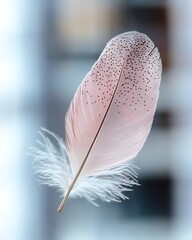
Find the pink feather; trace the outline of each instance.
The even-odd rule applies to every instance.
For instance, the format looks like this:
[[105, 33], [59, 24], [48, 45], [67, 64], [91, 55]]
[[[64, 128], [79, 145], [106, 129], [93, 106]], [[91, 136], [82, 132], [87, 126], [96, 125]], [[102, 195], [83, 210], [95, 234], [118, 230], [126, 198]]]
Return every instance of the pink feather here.
[[[162, 67], [159, 53], [153, 42], [144, 34], [136, 32], [126, 32], [115, 37], [110, 41], [107, 44], [101, 55], [86, 76], [77, 90], [67, 113], [65, 122], [66, 130], [66, 143], [67, 159], [63, 164], [59, 163], [61, 168], [60, 172], [46, 169], [47, 165], [55, 164], [49, 155], [41, 162], [49, 164], [40, 164], [37, 169], [44, 177], [48, 178], [48, 185], [58, 186], [65, 197], [59, 209], [61, 211], [69, 195], [80, 196], [87, 197], [92, 203], [98, 197], [105, 201], [116, 200], [120, 198], [126, 198], [122, 192], [129, 189], [122, 185], [130, 186], [137, 183], [135, 178], [136, 174], [131, 165], [130, 160], [136, 157], [136, 156], [141, 149], [150, 131], [158, 99]], [[102, 189], [100, 194], [93, 195], [94, 190], [99, 192], [98, 186], [93, 184], [96, 178], [102, 186], [102, 180], [106, 190]], [[69, 167], [70, 177], [61, 169]], [[79, 190], [83, 184], [87, 187], [81, 192], [76, 194]], [[66, 187], [62, 187], [64, 177], [67, 182]], [[88, 198], [85, 193], [90, 191]], [[37, 159], [44, 159], [38, 155]], [[111, 180], [114, 185], [109, 185]], [[64, 146], [60, 142], [60, 146], [64, 148]], [[44, 137], [45, 142], [49, 141]], [[108, 181], [105, 186], [104, 181]], [[87, 185], [86, 181], [91, 183]]]

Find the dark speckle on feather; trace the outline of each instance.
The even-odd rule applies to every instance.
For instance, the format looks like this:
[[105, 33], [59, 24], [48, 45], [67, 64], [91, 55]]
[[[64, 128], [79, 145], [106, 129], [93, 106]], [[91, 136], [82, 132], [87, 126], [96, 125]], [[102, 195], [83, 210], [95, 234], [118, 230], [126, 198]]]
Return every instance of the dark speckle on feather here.
[[[144, 34], [139, 34], [135, 31], [130, 33], [119, 35], [111, 40], [106, 47], [99, 59], [92, 68], [89, 74], [89, 77], [83, 83], [85, 88], [90, 82], [93, 86], [96, 96], [93, 96], [89, 91], [85, 92], [81, 91], [81, 95], [86, 94], [87, 98], [87, 103], [98, 104], [106, 108], [111, 104], [114, 104], [119, 115], [124, 107], [130, 111], [139, 111], [145, 109], [149, 113], [150, 103], [154, 100], [152, 97], [148, 97], [152, 93], [154, 81], [159, 81], [160, 77], [157, 73], [161, 64], [159, 61], [159, 54], [151, 40]], [[91, 100], [92, 97], [98, 100]]]

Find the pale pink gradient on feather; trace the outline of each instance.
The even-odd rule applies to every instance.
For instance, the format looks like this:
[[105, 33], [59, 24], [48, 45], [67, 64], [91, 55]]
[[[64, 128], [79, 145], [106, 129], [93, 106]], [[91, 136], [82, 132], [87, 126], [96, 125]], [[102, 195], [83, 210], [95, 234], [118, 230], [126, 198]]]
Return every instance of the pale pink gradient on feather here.
[[150, 131], [158, 99], [161, 74], [161, 62], [157, 48], [154, 48], [154, 43], [144, 34], [136, 32], [131, 32], [118, 35], [109, 42], [99, 58], [85, 78], [76, 93], [66, 116], [66, 141], [69, 154], [69, 158], [74, 176], [79, 169], [100, 127], [101, 123], [103, 123], [82, 171], [81, 174], [85, 176], [94, 175], [97, 171], [112, 167], [131, 159], [135, 157], [141, 149]]

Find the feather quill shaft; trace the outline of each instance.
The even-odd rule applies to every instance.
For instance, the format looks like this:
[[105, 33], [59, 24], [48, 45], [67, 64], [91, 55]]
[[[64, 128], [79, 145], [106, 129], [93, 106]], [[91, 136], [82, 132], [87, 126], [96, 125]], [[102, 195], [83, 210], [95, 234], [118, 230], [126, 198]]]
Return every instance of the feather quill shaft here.
[[[156, 47], [150, 39], [144, 34], [136, 32], [127, 32], [117, 36], [108, 42], [101, 55], [84, 79], [82, 83], [77, 90], [66, 115], [65, 122], [66, 133], [65, 144], [58, 136], [44, 129], [42, 135], [44, 141], [40, 143], [41, 149], [34, 148], [33, 153], [35, 160], [35, 169], [39, 173], [43, 184], [47, 184], [58, 188], [64, 197], [57, 211], [61, 211], [69, 197], [85, 197], [87, 200], [96, 205], [95, 201], [98, 197], [103, 201], [109, 202], [127, 198], [123, 192], [131, 190], [132, 185], [138, 185], [136, 172], [132, 161], [141, 149], [150, 131], [158, 99], [162, 68], [159, 53]], [[58, 147], [56, 148], [45, 134], [51, 135], [56, 140]]]
[[[111, 99], [108, 107], [106, 112], [100, 125], [98, 130], [92, 143], [83, 162], [82, 163], [77, 173], [69, 187], [66, 194], [63, 199], [58, 209], [58, 212], [61, 212], [64, 207], [65, 204], [73, 187], [81, 172], [86, 162], [92, 148], [96, 140], [101, 129], [107, 115], [110, 108], [115, 94], [118, 87], [120, 78], [119, 78], [118, 82], [116, 86]], [[120, 76], [121, 78], [122, 71], [121, 69], [121, 73]], [[123, 65], [124, 67], [124, 64], [125, 60], [124, 60]], [[123, 70], [123, 67], [122, 68]]]

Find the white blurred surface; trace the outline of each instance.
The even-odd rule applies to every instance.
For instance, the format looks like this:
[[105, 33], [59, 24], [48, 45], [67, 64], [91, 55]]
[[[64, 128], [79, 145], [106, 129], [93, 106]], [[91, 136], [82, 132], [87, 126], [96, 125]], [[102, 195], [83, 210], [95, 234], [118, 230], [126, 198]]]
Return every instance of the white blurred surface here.
[[[57, 116], [53, 116], [54, 121], [51, 125], [46, 117], [46, 111], [50, 111], [49, 106], [45, 109], [46, 101], [51, 101], [65, 105], [69, 104], [76, 88], [93, 63], [93, 59], [66, 59], [58, 63], [46, 63], [46, 44], [44, 24], [47, 20], [45, 12], [47, 3], [39, 1], [9, 0], [0, 1], [0, 195], [0, 240], [28, 240], [32, 239], [47, 240], [51, 239], [58, 240], [64, 239], [69, 240], [124, 239], [145, 240], [188, 240], [192, 239], [192, 163], [191, 159], [192, 155], [192, 96], [191, 92], [192, 86], [192, 32], [191, 28], [192, 16], [192, 2], [188, 0], [169, 0], [167, 4], [169, 15], [169, 42], [171, 57], [171, 67], [164, 73], [158, 110], [170, 110], [173, 116], [171, 129], [153, 129], [145, 146], [137, 158], [141, 177], [163, 177], [169, 175], [173, 181], [172, 200], [173, 216], [171, 220], [163, 218], [124, 219], [116, 206], [96, 208], [83, 201], [73, 200], [61, 215], [56, 214], [58, 195], [55, 191], [38, 185], [35, 181], [36, 176], [32, 175], [31, 158], [27, 157], [28, 147], [35, 144], [35, 139], [38, 138], [37, 132], [41, 126], [45, 127], [47, 122], [52, 126], [60, 124], [65, 119], [57, 119]], [[96, 1], [90, 1], [84, 9], [85, 2], [61, 1], [57, 12], [59, 18], [63, 19], [63, 26], [57, 25], [59, 29], [66, 28], [66, 24], [76, 27], [67, 29], [68, 36], [61, 31], [61, 38], [66, 45], [68, 53], [89, 54], [94, 54], [101, 51], [104, 44], [103, 40], [107, 39], [110, 34], [110, 22], [109, 13], [113, 16], [114, 10], [118, 5], [118, 1], [105, 1], [101, 4]], [[119, 18], [114, 15], [114, 23]], [[87, 15], [81, 16], [80, 11]], [[141, 1], [136, 1], [142, 6]], [[61, 6], [66, 6], [65, 11]], [[57, 104], [52, 107], [57, 109]], [[70, 42], [70, 36], [74, 41]], [[77, 21], [81, 21], [80, 26]], [[88, 16], [91, 20], [87, 21]]]

